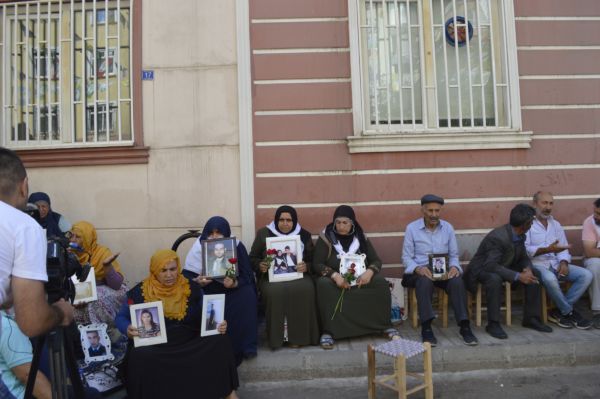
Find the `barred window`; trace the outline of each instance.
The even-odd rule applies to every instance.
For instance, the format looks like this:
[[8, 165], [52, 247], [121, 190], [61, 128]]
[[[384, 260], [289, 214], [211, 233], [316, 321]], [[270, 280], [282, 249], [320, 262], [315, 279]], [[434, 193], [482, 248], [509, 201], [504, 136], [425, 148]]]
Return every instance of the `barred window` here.
[[518, 77], [514, 49], [510, 43], [514, 41], [514, 20], [511, 9], [500, 0], [360, 0], [356, 6], [356, 48], [351, 49], [358, 55], [358, 68], [353, 68], [354, 83], [360, 93], [359, 101], [354, 100], [354, 112], [359, 115], [360, 135], [397, 135], [421, 133], [435, 133], [505, 131], [520, 129], [520, 114], [518, 110]]
[[2, 88], [0, 120], [3, 128], [2, 145], [18, 149], [79, 147], [105, 145], [133, 144], [132, 110], [131, 9], [129, 0], [63, 1], [18, 2], [1, 4], [0, 57]]

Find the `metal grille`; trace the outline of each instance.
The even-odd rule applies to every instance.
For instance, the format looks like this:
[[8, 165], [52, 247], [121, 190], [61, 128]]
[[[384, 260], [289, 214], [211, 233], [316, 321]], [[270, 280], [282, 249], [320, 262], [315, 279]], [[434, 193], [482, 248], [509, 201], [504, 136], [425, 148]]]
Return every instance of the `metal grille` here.
[[438, 130], [477, 130], [509, 128], [511, 119], [509, 106], [508, 61], [504, 26], [505, 20], [501, 0], [363, 0], [360, 11], [361, 66], [363, 72], [365, 110], [364, 131], [387, 132]]
[[91, 1], [57, 0], [8, 3], [1, 5], [0, 54], [2, 102], [0, 117], [4, 134], [2, 141], [4, 145], [15, 148], [121, 144], [133, 142], [132, 110], [131, 41], [131, 1], [122, 0], [110, 1]]

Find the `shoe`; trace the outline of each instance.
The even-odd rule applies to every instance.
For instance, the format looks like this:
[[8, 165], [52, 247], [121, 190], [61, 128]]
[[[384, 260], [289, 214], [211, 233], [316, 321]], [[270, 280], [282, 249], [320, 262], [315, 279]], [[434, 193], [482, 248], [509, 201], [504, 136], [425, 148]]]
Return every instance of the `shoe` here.
[[469, 326], [465, 326], [460, 328], [460, 335], [461, 335], [463, 339], [463, 343], [469, 346], [474, 346], [478, 345], [478, 341], [477, 339], [472, 332], [472, 331]]
[[600, 329], [600, 314], [596, 314], [595, 316], [594, 314], [592, 321], [594, 328], [599, 329]]
[[569, 329], [573, 328], [574, 324], [571, 318], [567, 315], [566, 316], [562, 315], [558, 309], [553, 309], [548, 315], [548, 320], [562, 328]]
[[506, 333], [502, 328], [498, 322], [490, 322], [486, 327], [486, 332], [492, 336], [493, 337], [499, 339], [506, 339], [509, 337]]
[[320, 338], [320, 345], [322, 349], [328, 350], [333, 349], [335, 341], [334, 340], [332, 336], [328, 334], [322, 334]]
[[575, 310], [573, 310], [569, 316], [572, 321], [574, 326], [578, 329], [584, 330], [588, 329], [592, 327], [592, 322], [589, 320], [585, 319]]
[[429, 342], [432, 347], [435, 347], [437, 344], [437, 340], [431, 328], [425, 328], [427, 329], [422, 329], [421, 333], [422, 337], [422, 342]]
[[383, 332], [387, 337], [390, 340], [396, 340], [401, 339], [401, 337], [397, 329], [393, 328], [388, 328], [390, 329], [387, 329]]
[[542, 323], [538, 318], [534, 317], [533, 317], [526, 321], [523, 321], [522, 326], [524, 327], [533, 329], [540, 332], [550, 333], [553, 331], [551, 327]]

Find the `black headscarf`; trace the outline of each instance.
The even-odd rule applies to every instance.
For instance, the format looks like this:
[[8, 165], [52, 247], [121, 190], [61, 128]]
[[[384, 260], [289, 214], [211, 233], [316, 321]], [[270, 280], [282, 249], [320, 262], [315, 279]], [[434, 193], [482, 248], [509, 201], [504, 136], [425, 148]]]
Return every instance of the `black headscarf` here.
[[51, 203], [50, 198], [46, 193], [42, 192], [34, 192], [29, 197], [28, 202], [34, 204], [37, 202], [42, 201], [47, 203], [49, 208], [48, 213], [45, 218], [39, 218], [39, 223], [46, 231], [47, 237], [63, 237], [64, 233], [60, 230], [59, 225], [61, 214], [53, 211], [51, 207]]
[[278, 228], [278, 226], [279, 220], [281, 216], [282, 213], [289, 213], [291, 216], [293, 223], [291, 230], [292, 231], [295, 229], [298, 223], [298, 219], [296, 211], [293, 207], [286, 205], [284, 205], [279, 207], [276, 211], [274, 218], [274, 226], [277, 231], [282, 234], [288, 234], [283, 232]]
[[[360, 253], [367, 253], [367, 245], [365, 236], [362, 228], [356, 220], [354, 211], [349, 205], [340, 205], [335, 211], [333, 217], [333, 221], [326, 227], [325, 234], [330, 239], [333, 244], [339, 242], [344, 250], [347, 251], [352, 243], [354, 237], [358, 238], [360, 245]], [[340, 235], [335, 230], [335, 220], [339, 217], [347, 217], [353, 222], [353, 228], [349, 235]]]

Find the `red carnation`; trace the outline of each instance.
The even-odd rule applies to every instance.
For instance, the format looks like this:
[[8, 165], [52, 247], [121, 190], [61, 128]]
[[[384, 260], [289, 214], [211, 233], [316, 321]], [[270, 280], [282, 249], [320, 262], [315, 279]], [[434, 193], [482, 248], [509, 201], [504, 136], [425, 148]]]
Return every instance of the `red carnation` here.
[[352, 268], [348, 270], [348, 274], [349, 273], [352, 275], [354, 275], [356, 271], [354, 270], [356, 269]]
[[229, 258], [228, 260], [230, 264], [235, 265], [237, 262], [237, 258]]

